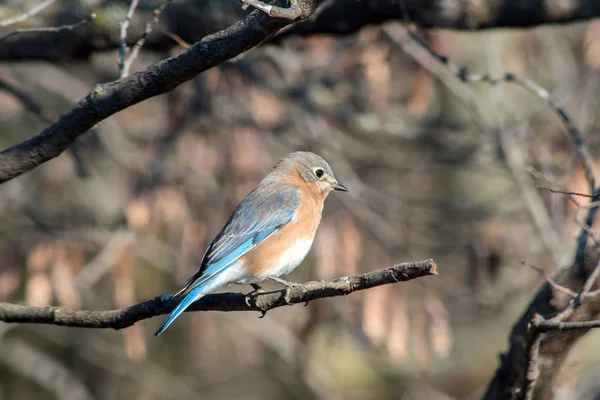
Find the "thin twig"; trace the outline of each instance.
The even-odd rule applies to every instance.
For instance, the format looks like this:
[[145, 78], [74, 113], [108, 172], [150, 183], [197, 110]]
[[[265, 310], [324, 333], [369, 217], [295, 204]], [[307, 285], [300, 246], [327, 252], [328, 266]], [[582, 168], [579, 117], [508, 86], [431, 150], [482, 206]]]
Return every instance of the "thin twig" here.
[[557, 290], [566, 294], [574, 298], [577, 296], [577, 293], [559, 284], [541, 268], [533, 264], [532, 264], [525, 260], [521, 260], [521, 264], [528, 266], [537, 271], [551, 286]]
[[[158, 23], [161, 14], [164, 10], [171, 2], [173, 0], [167, 0], [153, 11], [154, 17], [146, 24], [145, 29], [143, 34], [140, 38], [135, 44], [131, 50], [128, 57], [123, 61], [122, 68], [120, 71], [120, 77], [122, 78], [128, 75], [132, 64], [139, 54], [148, 36], [152, 33], [154, 24]], [[123, 42], [120, 43], [123, 45]]]
[[600, 320], [581, 321], [571, 322], [559, 322], [551, 320], [546, 320], [538, 323], [536, 327], [542, 331], [551, 331], [556, 330], [560, 331], [581, 330], [596, 328], [600, 328]]
[[577, 196], [595, 199], [596, 198], [600, 196], [598, 194], [594, 195], [570, 191], [567, 191], [559, 189], [554, 189], [538, 185], [536, 185], [536, 188], [548, 191], [552, 193], [563, 194], [571, 196]]
[[448, 66], [462, 82], [486, 82], [493, 85], [504, 82], [509, 83], [514, 83], [536, 95], [546, 102], [554, 111], [561, 120], [574, 144], [581, 162], [585, 170], [585, 175], [589, 185], [590, 193], [593, 194], [595, 187], [595, 177], [593, 171], [593, 160], [586, 145], [582, 135], [578, 129], [572, 122], [566, 111], [555, 102], [548, 91], [536, 83], [529, 79], [512, 73], [504, 73], [499, 75], [493, 76], [489, 74], [468, 74], [466, 67], [459, 68], [452, 64], [447, 57], [439, 55], [435, 52], [415, 33], [409, 30], [408, 34], [438, 60]]
[[[533, 319], [527, 322], [527, 326], [524, 331], [522, 327], [523, 318], [518, 321], [511, 336], [511, 346], [489, 387], [484, 398], [498, 398], [529, 399], [533, 397], [541, 366], [538, 360], [546, 355], [541, 347], [543, 340], [541, 324], [546, 322], [542, 316], [535, 314]], [[465, 68], [458, 68], [445, 57], [437, 54], [413, 32], [409, 32], [410, 37], [423, 49], [441, 65], [445, 66], [447, 71], [435, 74], [444, 77], [450, 75], [458, 78], [462, 83], [469, 82], [484, 81], [490, 83], [507, 82], [516, 83], [539, 96], [553, 109], [565, 126], [577, 150], [579, 159], [585, 170], [591, 197], [599, 196], [600, 190], [596, 189], [592, 161], [581, 135], [564, 110], [551, 100], [549, 92], [529, 80], [505, 73], [498, 78], [493, 78], [489, 75], [467, 75]], [[584, 257], [588, 235], [597, 241], [597, 237], [591, 229], [598, 207], [597, 202], [583, 207], [575, 198], [575, 194], [569, 194], [569, 198], [577, 205], [576, 220], [582, 228], [578, 243], [574, 266], [582, 273], [587, 273], [584, 267]], [[549, 286], [567, 294], [574, 298], [566, 309], [548, 320], [548, 324], [562, 324], [575, 314], [577, 297], [589, 297], [593, 294], [588, 292], [600, 271], [592, 273], [588, 278], [580, 296], [574, 292], [558, 284], [552, 279], [543, 274]], [[600, 323], [588, 322], [584, 324], [570, 325], [560, 325], [579, 328], [600, 327]], [[584, 222], [579, 219], [578, 213], [585, 208], [590, 209]], [[392, 31], [389, 36], [403, 46], [407, 47], [402, 39]], [[467, 103], [474, 112], [480, 111], [480, 107], [472, 102], [472, 95]], [[486, 118], [477, 115], [479, 123], [487, 129]], [[545, 297], [539, 293], [534, 302], [540, 301], [546, 304]], [[533, 302], [529, 309], [537, 309]], [[528, 319], [531, 314], [527, 314], [523, 317]], [[543, 364], [543, 371], [549, 368]], [[549, 250], [555, 251], [552, 245]], [[542, 229], [541, 234], [547, 234]], [[541, 269], [535, 268], [541, 273]], [[523, 168], [513, 162], [518, 167]]]
[[[95, 126], [121, 110], [172, 90], [203, 72], [252, 49], [271, 37], [282, 28], [293, 23], [293, 21], [271, 17], [260, 11], [253, 11], [225, 29], [211, 34], [196, 42], [189, 48], [121, 79], [96, 85], [92, 90], [46, 128], [25, 140], [0, 152], [0, 183], [10, 180], [60, 155], [79, 137]], [[308, 13], [312, 12], [321, 4], [322, 0], [297, 0]]]
[[121, 77], [125, 68], [126, 57], [128, 49], [127, 48], [127, 33], [129, 26], [139, 2], [139, 0], [131, 0], [130, 6], [126, 15], [125, 19], [122, 23], [120, 29], [120, 39], [119, 58], [118, 62], [119, 70]]
[[84, 19], [74, 24], [55, 27], [28, 28], [24, 29], [17, 29], [8, 33], [4, 35], [0, 36], [0, 43], [11, 37], [18, 34], [27, 33], [56, 33], [64, 31], [71, 31], [94, 20], [97, 14], [93, 13]]
[[573, 307], [576, 308], [580, 306], [583, 298], [585, 298], [590, 292], [592, 288], [597, 281], [600, 276], [600, 260], [593, 271], [589, 276], [583, 286], [581, 290], [578, 294], [573, 301]]
[[[555, 185], [555, 186], [559, 187], [562, 192], [559, 192], [566, 194], [571, 202], [578, 208], [582, 205], [578, 200], [575, 195], [571, 193], [567, 187], [554, 178], [549, 177], [545, 174], [537, 170], [530, 165], [527, 169], [529, 173], [539, 180], [544, 180], [551, 184]], [[545, 189], [545, 187], [536, 186], [541, 189]]]
[[[588, 220], [593, 210], [597, 210], [600, 205], [600, 201], [596, 201], [586, 205], [581, 205], [576, 209], [574, 219], [575, 223], [582, 228], [582, 233], [585, 233], [585, 242], [587, 243], [588, 236], [591, 237], [595, 244], [600, 247], [600, 236], [591, 230], [591, 224], [588, 224]], [[582, 244], [578, 242], [578, 246], [576, 258], [576, 264], [580, 260], [580, 262], [583, 262], [583, 258], [580, 259], [579, 252], [581, 250]], [[582, 220], [579, 215], [585, 209], [589, 210], [585, 221]], [[578, 241], [579, 242], [583, 240], [583, 234], [580, 234]], [[583, 250], [585, 250], [585, 246], [583, 246]]]
[[533, 187], [532, 182], [524, 172], [525, 164], [518, 141], [510, 135], [503, 134], [496, 124], [483, 109], [472, 89], [461, 80], [457, 79], [460, 69], [447, 58], [436, 53], [427, 44], [420, 40], [412, 40], [416, 35], [397, 26], [388, 25], [383, 27], [384, 32], [405, 51], [424, 67], [432, 73], [464, 102], [471, 111], [475, 121], [481, 129], [500, 143], [505, 155], [505, 163], [517, 182], [528, 205], [528, 209], [546, 248], [556, 266], [561, 265], [564, 252], [564, 247], [554, 227], [540, 195]]
[[161, 32], [172, 39], [173, 40], [181, 47], [185, 49], [189, 48], [191, 45], [181, 38], [181, 37], [174, 33], [167, 30], [162, 30]]
[[26, 20], [36, 14], [42, 11], [57, 1], [55, 0], [47, 0], [42, 3], [28, 11], [16, 17], [0, 21], [0, 27], [6, 27]]
[[[406, 281], [425, 276], [437, 275], [437, 265], [431, 260], [399, 264], [385, 269], [350, 277], [344, 277], [328, 281], [314, 281], [281, 290], [258, 294], [250, 298], [240, 293], [223, 293], [208, 295], [195, 303], [188, 309], [192, 311], [258, 311], [264, 313], [269, 310], [291, 303], [304, 303], [321, 298], [347, 295], [353, 292], [387, 284]], [[121, 329], [131, 326], [139, 321], [170, 312], [178, 304], [172, 295], [163, 295], [150, 300], [119, 310], [98, 311], [80, 310], [64, 307], [33, 307], [7, 303], [0, 303], [0, 321], [11, 323], [28, 323], [47, 324], [72, 327]]]

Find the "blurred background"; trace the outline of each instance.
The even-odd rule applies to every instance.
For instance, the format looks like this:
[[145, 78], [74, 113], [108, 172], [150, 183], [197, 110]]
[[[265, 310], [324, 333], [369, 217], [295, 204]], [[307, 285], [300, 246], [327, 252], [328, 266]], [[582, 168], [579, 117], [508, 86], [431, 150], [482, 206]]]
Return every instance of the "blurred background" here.
[[[512, 326], [543, 279], [521, 259], [552, 273], [571, 261], [578, 229], [573, 221], [575, 209], [565, 196], [538, 189], [562, 184], [574, 191], [587, 192], [583, 172], [560, 118], [538, 97], [514, 85], [465, 84], [439, 73], [439, 65], [406, 35], [405, 26], [392, 22], [342, 36], [288, 34], [204, 73], [171, 92], [122, 111], [82, 136], [66, 153], [0, 187], [0, 301], [32, 305], [58, 305], [95, 310], [121, 308], [177, 289], [195, 270], [204, 251], [236, 206], [281, 157], [294, 150], [309, 150], [324, 156], [350, 192], [329, 197], [314, 245], [305, 262], [287, 278], [294, 281], [326, 279], [380, 269], [396, 263], [434, 258], [441, 275], [272, 311], [262, 320], [256, 312], [184, 314], [159, 340], [151, 337], [162, 318], [148, 319], [122, 331], [0, 324], [0, 399], [229, 399], [478, 399], [493, 375]], [[1, 30], [71, 23], [95, 11], [96, 21], [70, 33], [17, 35], [0, 44], [0, 140], [2, 149], [35, 135], [99, 83], [117, 79], [118, 26], [127, 12], [129, 1], [60, 1], [21, 24]], [[527, 77], [547, 88], [580, 128], [594, 157], [599, 154], [600, 21], [522, 30], [489, 30], [468, 33], [442, 30], [417, 32], [431, 48], [474, 73], [512, 72]], [[236, 0], [174, 2], [165, 12], [131, 70], [138, 70], [176, 53], [208, 33], [222, 29], [245, 14]], [[591, 332], [571, 353], [557, 391], [565, 399], [590, 399], [599, 394], [600, 352], [598, 332]], [[128, 33], [132, 44], [139, 38], [157, 2], [141, 1]], [[0, 20], [22, 14], [40, 1], [0, 0]], [[224, 290], [248, 292], [251, 287], [233, 286]]]

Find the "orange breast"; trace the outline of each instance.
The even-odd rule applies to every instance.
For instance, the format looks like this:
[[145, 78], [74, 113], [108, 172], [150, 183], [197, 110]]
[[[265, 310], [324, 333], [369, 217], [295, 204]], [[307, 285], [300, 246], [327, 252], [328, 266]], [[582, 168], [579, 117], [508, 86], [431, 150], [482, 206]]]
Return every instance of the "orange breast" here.
[[299, 207], [294, 220], [262, 242], [242, 257], [245, 267], [250, 275], [266, 279], [274, 272], [285, 274], [293, 269], [301, 262], [313, 241], [315, 233], [321, 218], [324, 200], [323, 196], [310, 190], [305, 184], [297, 188], [299, 195]]

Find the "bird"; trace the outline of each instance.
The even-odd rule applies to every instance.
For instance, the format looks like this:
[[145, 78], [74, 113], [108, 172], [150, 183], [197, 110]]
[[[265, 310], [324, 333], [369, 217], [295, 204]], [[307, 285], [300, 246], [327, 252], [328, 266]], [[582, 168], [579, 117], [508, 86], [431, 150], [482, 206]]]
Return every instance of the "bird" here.
[[202, 258], [199, 268], [174, 295], [177, 304], [157, 330], [154, 336], [158, 336], [194, 302], [225, 285], [233, 283], [252, 285], [254, 292], [263, 291], [259, 283], [269, 279], [279, 282], [289, 288], [293, 284], [280, 278], [293, 270], [303, 261], [310, 249], [320, 222], [325, 199], [333, 191], [348, 191], [347, 187], [338, 182], [329, 164], [320, 156], [311, 152], [299, 151], [289, 154], [279, 161], [254, 189], [238, 205], [218, 235], [214, 239]]

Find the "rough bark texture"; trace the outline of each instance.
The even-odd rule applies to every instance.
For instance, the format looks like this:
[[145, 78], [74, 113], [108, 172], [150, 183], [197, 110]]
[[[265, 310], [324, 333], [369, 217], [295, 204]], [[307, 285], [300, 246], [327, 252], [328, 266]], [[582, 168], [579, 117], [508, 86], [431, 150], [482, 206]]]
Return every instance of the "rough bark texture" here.
[[[48, 324], [71, 327], [124, 329], [139, 321], [170, 312], [177, 305], [170, 295], [164, 295], [120, 310], [97, 311], [81, 310], [64, 307], [34, 307], [5, 303], [0, 303], [0, 320], [9, 323], [29, 323]], [[385, 269], [350, 277], [343, 277], [330, 281], [318, 281], [301, 284], [290, 289], [287, 298], [289, 303], [304, 303], [321, 298], [347, 295], [353, 292], [387, 284], [406, 281], [429, 275], [437, 275], [437, 267], [432, 259], [419, 262], [398, 264]], [[256, 311], [265, 312], [271, 309], [287, 305], [285, 300], [286, 289], [278, 291], [259, 294], [250, 299], [250, 307], [246, 302], [246, 295], [238, 293], [227, 293], [208, 295], [192, 305], [187, 311]]]
[[[356, 32], [366, 25], [383, 23], [387, 21], [408, 19], [424, 27], [463, 30], [474, 30], [500, 28], [527, 28], [545, 24], [566, 23], [588, 20], [600, 16], [600, 2], [589, 0], [567, 2], [555, 0], [485, 0], [474, 2], [459, 0], [332, 0], [325, 3], [322, 10], [315, 18], [299, 23], [283, 35], [308, 35], [322, 33], [345, 35]], [[128, 1], [110, 0], [94, 7], [66, 7], [53, 14], [45, 12], [41, 25], [52, 26], [74, 23], [94, 12], [99, 16], [95, 22], [71, 32], [48, 34], [19, 35], [8, 40], [0, 47], [0, 60], [44, 59], [57, 61], [72, 58], [84, 58], [93, 52], [117, 48], [119, 44], [119, 25], [127, 13]], [[177, 43], [159, 31], [163, 29], [176, 34], [189, 43], [194, 43], [210, 33], [224, 29], [247, 14], [238, 0], [223, 0], [219, 1], [186, 1], [173, 3], [162, 17], [157, 32], [148, 38], [147, 48], [166, 51]], [[152, 11], [157, 3], [153, 1], [141, 1], [129, 30], [128, 39], [132, 45], [143, 33], [145, 23], [152, 18]]]
[[257, 45], [293, 21], [272, 18], [259, 11], [255, 11], [225, 30], [206, 37], [188, 49], [145, 69], [113, 82], [98, 85], [72, 108], [37, 135], [0, 153], [0, 182], [5, 182], [59, 155], [71, 145], [75, 139], [98, 123], [119, 111], [152, 97], [168, 92], [202, 72], [240, 54]]
[[[524, 393], [520, 392], [523, 383], [528, 375], [528, 370], [533, 341], [532, 336], [532, 330], [530, 325], [536, 314], [546, 319], [553, 318], [568, 307], [571, 298], [562, 293], [553, 290], [550, 284], [546, 283], [539, 290], [519, 320], [515, 323], [509, 338], [509, 350], [500, 355], [500, 364], [493, 379], [490, 383], [485, 396], [485, 400], [524, 398]], [[552, 390], [561, 371], [562, 366], [573, 345], [587, 333], [589, 329], [565, 331], [558, 330], [546, 332], [540, 345], [538, 359], [536, 363], [538, 374], [532, 393], [534, 399], [544, 399], [553, 398]], [[596, 319], [600, 311], [600, 300], [597, 296], [585, 299], [580, 307], [576, 309], [569, 319], [571, 321], [587, 321]], [[578, 269], [571, 266], [560, 271], [553, 279], [559, 284], [577, 291], [581, 288], [584, 282], [580, 277]], [[598, 255], [589, 255], [585, 263], [588, 275], [598, 263]]]

